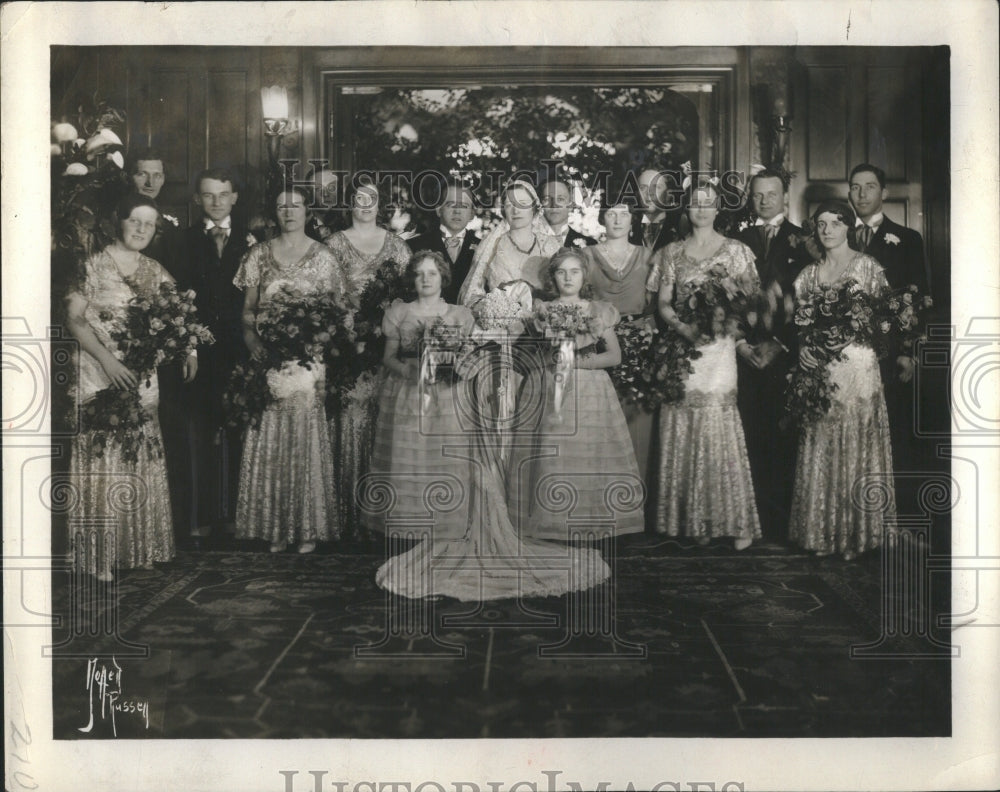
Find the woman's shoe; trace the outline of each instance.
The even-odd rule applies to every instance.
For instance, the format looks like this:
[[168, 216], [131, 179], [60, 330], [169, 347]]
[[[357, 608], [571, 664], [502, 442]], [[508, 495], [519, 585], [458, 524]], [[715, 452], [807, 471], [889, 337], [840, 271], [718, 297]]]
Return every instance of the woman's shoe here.
[[287, 547], [287, 542], [283, 540], [279, 542], [272, 542], [270, 548], [270, 553], [279, 553], [284, 552]]
[[695, 543], [699, 546], [706, 546], [710, 544], [711, 538], [706, 536], [695, 537]]
[[734, 540], [734, 547], [736, 551], [741, 551], [746, 549], [751, 546], [752, 542], [752, 538], [745, 537], [741, 537]]
[[112, 571], [108, 570], [100, 570], [96, 575], [96, 579], [101, 582], [110, 582], [114, 580], [114, 576]]
[[313, 552], [316, 547], [316, 543], [312, 541], [301, 543], [301, 545], [298, 548], [298, 554], [308, 554]]

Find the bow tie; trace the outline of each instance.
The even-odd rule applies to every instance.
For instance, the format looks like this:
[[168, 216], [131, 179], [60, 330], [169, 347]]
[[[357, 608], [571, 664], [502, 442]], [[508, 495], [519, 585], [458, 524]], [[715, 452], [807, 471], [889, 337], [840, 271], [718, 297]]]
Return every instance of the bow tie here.
[[451, 236], [444, 240], [446, 246], [448, 249], [461, 247], [464, 240], [464, 236]]
[[231, 223], [228, 217], [227, 219], [218, 223], [218, 224], [210, 220], [206, 221], [205, 228], [207, 232], [217, 229], [221, 229], [228, 232], [230, 229]]

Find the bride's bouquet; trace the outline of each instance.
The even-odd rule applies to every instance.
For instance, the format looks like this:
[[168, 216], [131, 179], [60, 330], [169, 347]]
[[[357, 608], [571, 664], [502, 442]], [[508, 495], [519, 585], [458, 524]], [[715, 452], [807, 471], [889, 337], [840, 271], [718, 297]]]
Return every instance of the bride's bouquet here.
[[111, 326], [110, 336], [120, 353], [120, 361], [139, 376], [140, 388], [132, 389], [104, 388], [81, 406], [81, 423], [92, 434], [93, 452], [97, 457], [103, 456], [105, 448], [112, 444], [119, 446], [124, 461], [136, 463], [140, 449], [144, 446], [153, 451], [160, 452], [158, 437], [148, 430], [155, 405], [145, 402], [157, 367], [181, 362], [198, 347], [214, 343], [214, 338], [206, 326], [198, 321], [193, 291], [178, 292], [173, 283], [162, 283], [154, 295], [138, 295], [129, 301], [122, 316], [117, 321], [109, 311], [103, 311], [98, 317]]

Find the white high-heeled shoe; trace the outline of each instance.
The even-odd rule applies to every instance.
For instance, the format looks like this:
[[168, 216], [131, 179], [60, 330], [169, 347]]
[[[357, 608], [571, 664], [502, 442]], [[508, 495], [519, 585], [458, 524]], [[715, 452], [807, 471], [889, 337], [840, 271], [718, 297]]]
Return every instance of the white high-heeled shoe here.
[[753, 540], [749, 537], [739, 537], [734, 540], [734, 549], [737, 551], [741, 551], [746, 549], [751, 546]]
[[298, 554], [308, 554], [313, 552], [316, 547], [316, 543], [312, 541], [308, 541], [301, 544], [298, 548]]
[[279, 542], [272, 542], [270, 548], [270, 553], [279, 553], [284, 552], [287, 547], [287, 542], [283, 540]]

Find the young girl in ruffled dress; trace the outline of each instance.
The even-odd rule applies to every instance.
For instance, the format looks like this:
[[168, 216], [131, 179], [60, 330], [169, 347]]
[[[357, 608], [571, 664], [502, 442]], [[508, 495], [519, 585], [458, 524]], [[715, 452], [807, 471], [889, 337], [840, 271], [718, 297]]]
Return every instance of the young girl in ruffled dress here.
[[386, 343], [382, 364], [388, 374], [381, 387], [371, 471], [366, 483], [373, 488], [371, 499], [378, 501], [382, 495], [391, 494], [392, 508], [365, 515], [371, 529], [384, 531], [386, 519], [420, 521], [432, 518], [431, 534], [435, 539], [462, 538], [468, 525], [468, 489], [466, 485], [469, 470], [467, 429], [460, 420], [461, 401], [447, 372], [436, 371], [435, 382], [421, 382], [420, 347], [426, 330], [439, 321], [456, 338], [468, 337], [475, 325], [470, 308], [446, 303], [440, 292], [450, 284], [451, 268], [440, 252], [421, 251], [411, 256], [404, 275], [418, 296], [412, 302], [396, 301], [384, 314], [382, 328]]
[[588, 539], [642, 532], [644, 528], [643, 505], [645, 493], [625, 418], [607, 369], [620, 364], [621, 352], [614, 330], [620, 312], [607, 302], [583, 299], [582, 292], [589, 284], [590, 260], [576, 249], [564, 249], [552, 257], [546, 272], [558, 299], [548, 303], [537, 303], [531, 343], [536, 344], [539, 368], [522, 382], [517, 405], [518, 424], [508, 472], [508, 507], [521, 536], [566, 541], [574, 538], [576, 524]]

